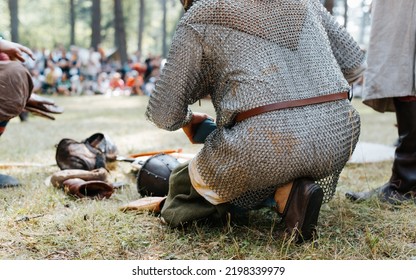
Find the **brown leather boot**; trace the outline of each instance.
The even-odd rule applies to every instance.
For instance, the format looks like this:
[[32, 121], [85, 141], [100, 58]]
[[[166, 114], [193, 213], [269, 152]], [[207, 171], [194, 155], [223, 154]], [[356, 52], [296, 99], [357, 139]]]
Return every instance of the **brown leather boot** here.
[[286, 206], [282, 215], [282, 218], [286, 225], [286, 228], [289, 233], [295, 233], [297, 237], [296, 243], [300, 243], [314, 239], [316, 236], [316, 228], [320, 210], [324, 195], [322, 190], [312, 179], [306, 178], [299, 178], [294, 181]]
[[114, 190], [112, 186], [107, 183], [103, 181], [85, 181], [81, 179], [77, 178], [72, 178], [74, 179], [69, 179], [63, 182], [64, 188], [66, 193], [74, 196], [78, 198], [84, 198], [84, 197], [101, 199], [108, 198], [113, 194]]
[[376, 195], [381, 201], [393, 204], [399, 204], [405, 201], [412, 200], [416, 203], [416, 101], [414, 97], [406, 97], [402, 98], [394, 98], [394, 103], [396, 110], [396, 115], [399, 138], [397, 142], [392, 169], [392, 175], [387, 183], [372, 190], [360, 192], [347, 192], [346, 197], [352, 201], [359, 202], [367, 200]]
[[379, 192], [379, 198], [383, 201], [395, 204], [408, 200], [415, 200], [416, 194], [416, 101], [413, 99], [406, 102], [406, 98], [395, 98], [394, 102], [396, 110], [396, 114], [399, 138], [398, 144], [395, 152], [395, 156], [392, 169], [392, 175], [388, 183], [382, 186]]
[[63, 188], [63, 182], [69, 179], [73, 179], [76, 178], [81, 179], [85, 181], [103, 181], [107, 182], [107, 178], [109, 174], [107, 170], [103, 168], [98, 168], [100, 169], [90, 170], [92, 171], [77, 169], [71, 169], [61, 170], [56, 172], [51, 176], [50, 181], [53, 186], [59, 188]]

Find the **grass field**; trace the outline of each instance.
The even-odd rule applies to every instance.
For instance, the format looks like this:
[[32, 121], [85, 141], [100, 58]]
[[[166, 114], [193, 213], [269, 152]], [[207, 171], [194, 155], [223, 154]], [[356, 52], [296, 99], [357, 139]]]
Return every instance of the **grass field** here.
[[[385, 183], [390, 176], [391, 162], [348, 164], [341, 176], [335, 198], [323, 206], [319, 221], [319, 238], [317, 242], [296, 246], [290, 236], [284, 236], [278, 215], [267, 209], [250, 212], [250, 225], [246, 227], [229, 226], [217, 228], [195, 225], [183, 230], [172, 230], [163, 225], [158, 217], [146, 213], [120, 212], [119, 207], [139, 197], [130, 164], [120, 161], [111, 174], [111, 180], [127, 182], [127, 186], [118, 190], [109, 200], [76, 200], [48, 184], [48, 177], [58, 170], [55, 160], [55, 146], [63, 137], [80, 141], [97, 132], [103, 132], [110, 136], [117, 146], [121, 155], [157, 150], [182, 148], [184, 153], [196, 153], [201, 146], [190, 144], [182, 131], [172, 132], [161, 131], [145, 120], [144, 113], [147, 102], [147, 97], [124, 97], [82, 96], [77, 97], [54, 97], [55, 101], [65, 108], [65, 113], [57, 116], [55, 121], [31, 116], [28, 122], [20, 122], [18, 118], [12, 120], [0, 140], [0, 173], [16, 176], [24, 185], [19, 188], [0, 189], [0, 259], [44, 260], [50, 259], [110, 260], [189, 259], [204, 260], [208, 259], [245, 260], [249, 259], [326, 260], [401, 260], [416, 259], [416, 233], [415, 204], [407, 204], [397, 207], [380, 203], [376, 198], [358, 205], [350, 202], [343, 196], [347, 190], [367, 190]], [[379, 114], [362, 105], [359, 99], [353, 99], [354, 104], [362, 115], [362, 125], [361, 141], [391, 145], [397, 137], [393, 114]], [[213, 110], [208, 100], [203, 100], [200, 108], [195, 104], [195, 109], [213, 114]]]

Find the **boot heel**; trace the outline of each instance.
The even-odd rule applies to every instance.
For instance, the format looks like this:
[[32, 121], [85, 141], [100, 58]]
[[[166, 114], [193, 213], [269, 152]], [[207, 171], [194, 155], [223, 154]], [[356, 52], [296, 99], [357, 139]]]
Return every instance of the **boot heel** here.
[[311, 188], [309, 201], [307, 205], [305, 216], [302, 228], [298, 239], [298, 243], [302, 243], [303, 241], [307, 241], [311, 240], [315, 238], [317, 233], [316, 228], [321, 207], [324, 195], [322, 189], [315, 184]]
[[296, 232], [297, 237], [296, 242], [297, 244], [314, 239], [316, 236], [316, 228], [324, 195], [322, 189], [311, 179], [302, 178], [294, 181], [292, 189], [287, 202], [286, 208], [283, 214], [283, 219], [286, 225], [286, 229], [291, 233]]

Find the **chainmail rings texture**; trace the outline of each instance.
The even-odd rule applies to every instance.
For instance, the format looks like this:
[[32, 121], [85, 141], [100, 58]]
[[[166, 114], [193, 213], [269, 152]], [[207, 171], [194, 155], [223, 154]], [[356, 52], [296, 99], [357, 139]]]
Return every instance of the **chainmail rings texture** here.
[[359, 115], [348, 100], [344, 100], [264, 113], [233, 125], [233, 119], [237, 113], [256, 107], [282, 101], [295, 100], [350, 90], [346, 77], [351, 75], [365, 63], [365, 55], [354, 40], [336, 21], [317, 0], [196, 0], [180, 21], [173, 39], [168, 58], [154, 92], [150, 98], [146, 114], [147, 118], [159, 127], [168, 130], [177, 130], [189, 122], [193, 114], [187, 106], [209, 95], [215, 109], [218, 129], [209, 135], [203, 147], [194, 159], [197, 172], [207, 186], [224, 200], [246, 208], [252, 208], [275, 192], [277, 187], [301, 177], [311, 177], [321, 186], [325, 194], [325, 203], [333, 196], [341, 172], [353, 151], [358, 140], [360, 129]]

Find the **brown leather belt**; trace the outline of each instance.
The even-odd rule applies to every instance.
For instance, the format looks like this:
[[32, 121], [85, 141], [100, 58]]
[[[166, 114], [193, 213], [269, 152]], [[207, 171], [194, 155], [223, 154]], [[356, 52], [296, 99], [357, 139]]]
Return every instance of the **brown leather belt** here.
[[277, 110], [296, 107], [333, 101], [344, 99], [351, 99], [348, 92], [342, 92], [326, 95], [303, 99], [288, 101], [279, 102], [258, 107], [242, 112], [238, 113], [235, 118], [235, 122], [239, 122], [253, 116], [272, 111]]

